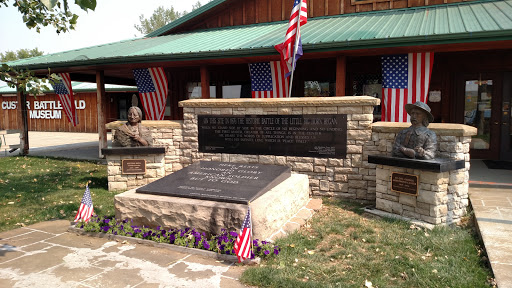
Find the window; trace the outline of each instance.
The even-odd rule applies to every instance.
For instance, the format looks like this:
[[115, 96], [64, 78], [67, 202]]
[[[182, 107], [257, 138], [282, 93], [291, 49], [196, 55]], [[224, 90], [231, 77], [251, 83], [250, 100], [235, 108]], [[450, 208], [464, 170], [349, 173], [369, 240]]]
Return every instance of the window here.
[[335, 83], [316, 81], [304, 81], [304, 96], [307, 97], [325, 97], [334, 96], [335, 92]]

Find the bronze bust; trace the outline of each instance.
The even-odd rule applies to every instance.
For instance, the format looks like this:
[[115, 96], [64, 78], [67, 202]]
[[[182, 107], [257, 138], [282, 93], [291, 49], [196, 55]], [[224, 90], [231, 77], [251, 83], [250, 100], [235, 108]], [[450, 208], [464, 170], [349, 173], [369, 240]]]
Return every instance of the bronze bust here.
[[392, 156], [406, 158], [421, 159], [425, 160], [434, 159], [437, 149], [437, 138], [435, 133], [427, 128], [427, 127], [434, 119], [429, 106], [422, 102], [419, 101], [413, 104], [408, 104], [404, 107], [410, 116], [411, 126], [408, 128], [404, 129], [397, 134], [393, 147]]
[[148, 128], [141, 125], [142, 117], [142, 111], [137, 106], [131, 106], [128, 111], [128, 122], [122, 125], [118, 128], [115, 131], [113, 139], [113, 147], [129, 147], [148, 146], [152, 146], [152, 138], [151, 133]]

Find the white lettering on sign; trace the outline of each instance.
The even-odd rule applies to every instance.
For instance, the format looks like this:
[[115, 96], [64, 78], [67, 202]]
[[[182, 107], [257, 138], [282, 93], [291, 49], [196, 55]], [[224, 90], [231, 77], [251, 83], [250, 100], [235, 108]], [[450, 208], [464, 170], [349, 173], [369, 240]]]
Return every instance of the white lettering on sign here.
[[[61, 111], [63, 108], [60, 101], [33, 101], [33, 109], [35, 110], [30, 111], [30, 119], [61, 119], [62, 113]], [[3, 101], [1, 106], [3, 110], [13, 110], [17, 109], [17, 101]], [[75, 106], [77, 110], [86, 110], [86, 100], [75, 100]], [[27, 101], [27, 109], [30, 110], [32, 109], [29, 101]]]
[[30, 119], [61, 119], [62, 117], [62, 111], [58, 110], [33, 110], [31, 111], [30, 112]]

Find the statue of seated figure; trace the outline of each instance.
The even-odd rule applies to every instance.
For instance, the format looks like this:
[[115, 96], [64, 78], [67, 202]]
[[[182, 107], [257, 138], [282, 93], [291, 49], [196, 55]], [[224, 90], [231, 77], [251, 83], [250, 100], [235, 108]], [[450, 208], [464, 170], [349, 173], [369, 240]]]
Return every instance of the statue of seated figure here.
[[131, 106], [128, 111], [128, 122], [122, 125], [116, 129], [113, 139], [113, 147], [129, 147], [148, 146], [152, 146], [152, 138], [151, 133], [148, 128], [141, 125], [142, 117], [142, 111], [137, 106]]
[[436, 134], [427, 128], [427, 127], [434, 119], [429, 106], [422, 102], [419, 101], [413, 104], [407, 104], [405, 108], [410, 117], [411, 126], [399, 132], [395, 139], [392, 152], [392, 156], [406, 158], [429, 160], [430, 159], [434, 159], [437, 149], [437, 141]]

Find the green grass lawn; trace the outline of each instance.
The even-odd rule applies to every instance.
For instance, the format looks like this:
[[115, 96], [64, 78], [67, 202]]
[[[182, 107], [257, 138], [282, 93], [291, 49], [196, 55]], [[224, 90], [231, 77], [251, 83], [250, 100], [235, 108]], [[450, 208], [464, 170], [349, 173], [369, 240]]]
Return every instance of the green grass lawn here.
[[241, 279], [243, 283], [264, 287], [447, 287], [490, 287], [488, 280], [492, 275], [486, 264], [481, 245], [478, 241], [471, 226], [467, 224], [462, 227], [438, 227], [431, 231], [419, 228], [406, 222], [373, 217], [362, 213], [362, 206], [333, 200], [324, 200], [324, 207], [315, 215], [308, 225], [297, 232], [275, 242], [282, 248], [279, 257], [273, 257], [258, 267], [252, 267], [246, 270]]
[[51, 219], [64, 219], [73, 220], [85, 190], [85, 186], [88, 181], [94, 206], [95, 213], [102, 215], [114, 215], [114, 193], [108, 192], [106, 166], [84, 161], [75, 161], [67, 159], [57, 159], [33, 157], [2, 157], [0, 161], [0, 231], [3, 231]]

